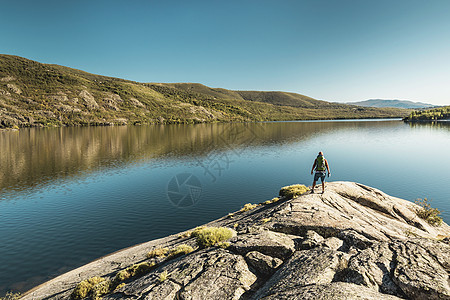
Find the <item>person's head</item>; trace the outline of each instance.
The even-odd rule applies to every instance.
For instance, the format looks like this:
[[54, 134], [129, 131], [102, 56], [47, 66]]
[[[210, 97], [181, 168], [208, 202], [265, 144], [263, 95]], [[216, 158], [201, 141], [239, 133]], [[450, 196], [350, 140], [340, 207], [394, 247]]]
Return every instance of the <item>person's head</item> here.
[[323, 152], [321, 150], [318, 155], [323, 156]]

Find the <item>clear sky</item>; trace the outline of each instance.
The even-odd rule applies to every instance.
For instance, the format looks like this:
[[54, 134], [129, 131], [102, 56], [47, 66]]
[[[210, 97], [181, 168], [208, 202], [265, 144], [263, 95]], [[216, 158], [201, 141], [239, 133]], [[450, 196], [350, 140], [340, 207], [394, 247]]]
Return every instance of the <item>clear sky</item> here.
[[271, 0], [239, 1], [229, 0], [137, 1], [98, 1], [0, 0], [0, 53], [17, 55], [44, 63], [52, 63], [72, 67], [93, 73], [144, 82], [198, 82], [209, 86], [240, 90], [276, 90], [296, 92], [318, 99], [341, 102], [357, 101], [375, 98], [420, 101], [439, 105], [450, 104], [450, 0], [313, 0], [305, 1]]

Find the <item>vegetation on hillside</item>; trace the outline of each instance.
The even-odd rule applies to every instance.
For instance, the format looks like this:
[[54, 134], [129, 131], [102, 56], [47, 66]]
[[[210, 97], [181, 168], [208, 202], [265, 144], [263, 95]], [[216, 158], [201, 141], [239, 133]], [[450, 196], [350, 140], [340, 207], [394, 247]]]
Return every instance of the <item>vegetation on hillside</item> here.
[[436, 208], [432, 208], [430, 204], [431, 200], [426, 199], [428, 198], [424, 198], [422, 199], [420, 198], [415, 200], [415, 204], [419, 206], [416, 210], [416, 214], [421, 218], [429, 223], [430, 225], [435, 226], [439, 226], [441, 225], [443, 221], [441, 217], [439, 216], [441, 212]]
[[405, 117], [404, 120], [407, 121], [426, 121], [449, 120], [450, 118], [450, 106], [445, 106], [447, 107], [442, 107], [429, 110], [416, 111], [412, 111], [409, 116]]
[[0, 128], [72, 126], [141, 124], [199, 123], [216, 122], [246, 122], [284, 120], [403, 117], [410, 111], [387, 108], [367, 108], [316, 100], [299, 94], [279, 92], [235, 91], [218, 88], [214, 89], [200, 84], [180, 83], [176, 84], [150, 83], [142, 83], [92, 74], [63, 66], [44, 64], [12, 55], [0, 55]]

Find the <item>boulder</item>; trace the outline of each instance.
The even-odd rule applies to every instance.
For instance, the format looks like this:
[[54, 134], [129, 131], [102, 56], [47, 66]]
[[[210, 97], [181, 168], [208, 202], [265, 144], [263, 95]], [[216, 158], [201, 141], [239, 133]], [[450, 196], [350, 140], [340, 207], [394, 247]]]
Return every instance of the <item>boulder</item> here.
[[341, 253], [324, 247], [313, 248], [315, 249], [296, 251], [294, 255], [277, 271], [255, 295], [255, 299], [299, 287], [304, 286], [331, 283], [338, 272], [345, 268], [347, 264], [345, 256]]
[[253, 251], [257, 251], [264, 254], [282, 259], [289, 257], [295, 250], [295, 245], [294, 241], [285, 234], [269, 231], [262, 231], [257, 233], [245, 234], [235, 237], [230, 240], [231, 245], [229, 249], [241, 255], [245, 255], [249, 252]]
[[267, 255], [265, 255], [257, 251], [251, 251], [246, 254], [245, 258], [249, 266], [250, 266], [255, 269], [258, 273], [264, 276], [268, 276], [272, 274], [283, 262], [281, 259], [272, 257]]
[[303, 286], [275, 293], [262, 298], [260, 300], [315, 300], [319, 299], [324, 300], [351, 299], [372, 300], [396, 300], [404, 299], [394, 296], [381, 294], [369, 288], [350, 283], [338, 282], [331, 282], [333, 283], [326, 284]]

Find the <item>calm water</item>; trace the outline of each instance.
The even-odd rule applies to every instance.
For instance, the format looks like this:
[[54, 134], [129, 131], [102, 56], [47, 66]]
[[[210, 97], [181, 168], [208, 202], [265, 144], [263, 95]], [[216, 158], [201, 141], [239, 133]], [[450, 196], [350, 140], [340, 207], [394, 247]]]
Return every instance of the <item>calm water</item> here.
[[296, 183], [312, 184], [311, 167], [318, 150], [323, 150], [333, 172], [331, 180], [357, 181], [380, 189], [389, 194], [410, 200], [426, 197], [433, 199], [432, 206], [442, 209], [444, 221], [450, 222], [449, 186], [450, 180], [450, 126], [446, 124], [411, 125], [392, 121], [357, 121], [289, 122], [250, 124], [171, 125], [167, 126], [36, 129], [0, 133], [0, 296], [7, 290], [24, 291], [57, 275], [119, 249], [191, 228], [222, 216], [241, 207], [248, 202], [258, 203], [276, 196], [280, 187]]

